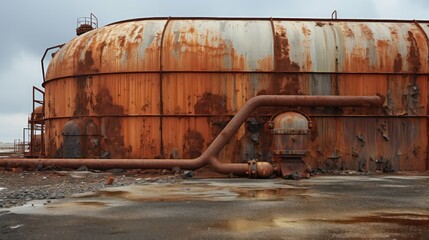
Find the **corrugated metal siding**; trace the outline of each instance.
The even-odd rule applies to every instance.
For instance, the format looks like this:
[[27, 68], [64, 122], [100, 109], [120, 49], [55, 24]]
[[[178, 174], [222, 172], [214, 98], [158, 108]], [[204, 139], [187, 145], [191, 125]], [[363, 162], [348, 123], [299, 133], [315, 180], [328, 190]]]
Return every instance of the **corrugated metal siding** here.
[[409, 119], [404, 118], [400, 119], [384, 118], [339, 118], [334, 120], [330, 118], [312, 118], [317, 128], [312, 131], [312, 147], [306, 160], [312, 167], [318, 167], [336, 169], [375, 170], [383, 170], [384, 167], [392, 167], [392, 170], [424, 170], [426, 166], [425, 162], [427, 145], [427, 127], [425, 119]]
[[[386, 97], [384, 109], [354, 108], [298, 108], [313, 118], [315, 126], [310, 137], [310, 153], [305, 160], [313, 167], [324, 167], [372, 170], [391, 165], [400, 170], [425, 170], [427, 162], [428, 60], [428, 25], [409, 22], [320, 21], [253, 19], [163, 19], [133, 21], [111, 25], [84, 34], [65, 45], [56, 55], [49, 66], [46, 84], [46, 116], [48, 156], [60, 155], [63, 142], [61, 134], [64, 124], [71, 119], [92, 119], [98, 124], [102, 157], [123, 158], [185, 158], [198, 156], [207, 147], [234, 114], [252, 97], [264, 94], [335, 95], [371, 95], [380, 94]], [[260, 108], [241, 128], [220, 155], [222, 162], [239, 162], [251, 159], [270, 160], [272, 136], [266, 123], [281, 108]]]
[[185, 20], [172, 20], [167, 26], [164, 39], [165, 46], [163, 50], [163, 70], [182, 71], [216, 71], [229, 70], [252, 71], [271, 71], [273, 67], [273, 40], [271, 36], [272, 32], [270, 22], [266, 21], [247, 21]]

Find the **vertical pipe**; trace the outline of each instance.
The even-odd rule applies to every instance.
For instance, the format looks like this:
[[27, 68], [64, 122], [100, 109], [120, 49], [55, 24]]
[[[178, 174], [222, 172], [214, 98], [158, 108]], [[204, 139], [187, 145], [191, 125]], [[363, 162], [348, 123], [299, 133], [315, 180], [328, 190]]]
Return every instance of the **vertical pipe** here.
[[160, 97], [159, 104], [160, 110], [159, 108], [160, 113], [159, 117], [160, 121], [159, 120], [160, 127], [159, 125], [160, 135], [160, 155], [162, 159], [164, 156], [163, 132], [163, 50], [164, 38], [167, 27], [171, 19], [171, 17], [169, 17], [166, 22], [163, 29], [160, 42], [160, 56], [159, 63], [160, 67], [159, 74], [159, 93]]
[[30, 120], [30, 126], [31, 130], [30, 135], [31, 140], [30, 141], [30, 153], [31, 157], [34, 157], [34, 142], [35, 138], [34, 123], [34, 119], [35, 101], [35, 88], [33, 85], [32, 98], [32, 110]]
[[42, 111], [41, 116], [42, 117], [41, 122], [41, 145], [40, 149], [41, 153], [40, 153], [43, 157], [45, 154], [45, 139], [44, 135], [45, 131], [45, 124], [44, 120], [45, 112], [45, 94], [42, 90], [41, 92], [43, 97]]

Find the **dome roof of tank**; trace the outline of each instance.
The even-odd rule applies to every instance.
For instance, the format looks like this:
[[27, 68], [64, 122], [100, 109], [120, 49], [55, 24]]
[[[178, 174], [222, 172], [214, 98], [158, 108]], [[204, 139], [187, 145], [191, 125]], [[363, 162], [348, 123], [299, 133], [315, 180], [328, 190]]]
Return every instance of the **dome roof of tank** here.
[[124, 21], [102, 27], [76, 37], [59, 50], [49, 65], [47, 76], [47, 80], [70, 76], [119, 72], [197, 71], [270, 72], [311, 72], [392, 73], [396, 72], [413, 73], [427, 72], [428, 64], [428, 42], [429, 22], [406, 21], [340, 20], [292, 19], [210, 18], [150, 18]]

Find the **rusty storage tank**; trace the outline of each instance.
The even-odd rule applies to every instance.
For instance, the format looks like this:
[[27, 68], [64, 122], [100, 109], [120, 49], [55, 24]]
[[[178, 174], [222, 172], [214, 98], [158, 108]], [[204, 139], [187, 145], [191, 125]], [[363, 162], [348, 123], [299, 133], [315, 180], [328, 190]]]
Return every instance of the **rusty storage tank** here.
[[[45, 82], [46, 100], [45, 114], [47, 157], [103, 158], [191, 158], [199, 156], [246, 101], [257, 95], [371, 95], [380, 94], [386, 98], [384, 108], [297, 107], [293, 109], [308, 115], [313, 124], [308, 141], [308, 153], [303, 160], [313, 168], [368, 170], [427, 170], [428, 138], [428, 45], [429, 21], [368, 20], [239, 18], [146, 18], [121, 21], [80, 35], [63, 46], [55, 55], [49, 65]], [[219, 158], [222, 162], [245, 162], [250, 159], [272, 161], [272, 135], [267, 122], [282, 108], [267, 107], [258, 109], [246, 122], [222, 151]]]

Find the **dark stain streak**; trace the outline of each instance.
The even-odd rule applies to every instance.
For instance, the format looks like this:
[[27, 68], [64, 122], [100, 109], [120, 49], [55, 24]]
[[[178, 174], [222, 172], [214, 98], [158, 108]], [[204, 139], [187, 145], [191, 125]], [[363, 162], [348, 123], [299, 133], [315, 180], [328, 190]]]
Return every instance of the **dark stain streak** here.
[[87, 77], [77, 77], [76, 81], [77, 83], [77, 93], [75, 99], [75, 110], [73, 114], [73, 116], [87, 116], [89, 113], [88, 107], [90, 103], [90, 99], [87, 95], [87, 91], [86, 86], [88, 81]]
[[234, 162], [246, 162], [252, 159], [257, 159], [260, 161], [265, 161], [270, 162], [272, 158], [271, 147], [272, 139], [272, 135], [269, 127], [266, 123], [268, 119], [266, 119], [259, 117], [251, 117], [246, 120], [245, 126], [246, 128], [245, 133], [242, 138], [238, 140], [237, 145], [238, 146], [234, 151]]
[[198, 114], [223, 114], [227, 113], [226, 104], [226, 96], [212, 94], [212, 93], [207, 92], [203, 94], [203, 95], [194, 106], [195, 113]]
[[[127, 158], [129, 154], [132, 150], [131, 146], [125, 147], [121, 119], [117, 117], [103, 117], [104, 135], [104, 142], [106, 147], [105, 151], [109, 153], [112, 158]], [[112, 96], [107, 88], [100, 89], [95, 98], [95, 105], [93, 106], [94, 112], [101, 115], [116, 116], [114, 115], [120, 116], [124, 114], [124, 110], [122, 106], [114, 104]]]
[[86, 50], [84, 59], [83, 61], [79, 60], [78, 62], [77, 71], [78, 74], [87, 73], [96, 72], [100, 71], [98, 69], [93, 67], [94, 63], [94, 60], [92, 56], [92, 51], [87, 51]]
[[124, 48], [125, 44], [126, 41], [125, 36], [119, 36], [118, 38], [119, 46], [122, 48]]
[[316, 26], [318, 27], [322, 27], [327, 24], [320, 22], [316, 22]]
[[211, 117], [210, 116], [209, 121], [211, 128], [211, 136], [213, 140], [223, 129], [228, 123], [230, 121], [231, 117], [215, 116], [217, 117]]
[[403, 63], [402, 62], [402, 58], [400, 54], [397, 54], [394, 61], [394, 71], [397, 72], [401, 72]]
[[[300, 66], [296, 63], [291, 61], [289, 54], [290, 48], [288, 39], [286, 35], [286, 31], [282, 26], [277, 33], [276, 31], [274, 42], [275, 56], [274, 55], [275, 63], [275, 71], [289, 71], [296, 72], [300, 71]], [[298, 74], [277, 74], [273, 82], [273, 89], [275, 94], [285, 94], [287, 95], [302, 94], [300, 89], [299, 78]], [[282, 82], [286, 82], [283, 87], [281, 84]]]
[[103, 88], [97, 93], [96, 98], [96, 103], [94, 106], [94, 111], [99, 114], [108, 115], [122, 115], [124, 111], [123, 107], [122, 106], [113, 104], [113, 99], [108, 89], [107, 88]]
[[183, 147], [183, 152], [184, 158], [194, 158], [198, 157], [202, 154], [204, 146], [205, 141], [201, 133], [197, 131], [193, 130], [188, 130], [184, 137], [185, 139], [185, 143]]
[[290, 60], [289, 52], [290, 48], [288, 39], [286, 35], [286, 31], [283, 27], [278, 30], [281, 32], [276, 32], [274, 42], [275, 54], [274, 59], [275, 57], [275, 70], [278, 71], [299, 71], [300, 69], [299, 64], [295, 63]]
[[106, 46], [106, 43], [104, 42], [100, 42], [99, 46], [98, 44], [99, 50], [98, 50], [100, 54], [99, 60], [99, 64], [101, 65], [103, 61], [103, 56], [104, 50]]
[[411, 68], [413, 72], [419, 72], [421, 64], [420, 61], [420, 53], [417, 41], [414, 36], [414, 34], [410, 31], [408, 31], [408, 37], [407, 39], [410, 43], [408, 56], [407, 61], [408, 59], [410, 70]]

